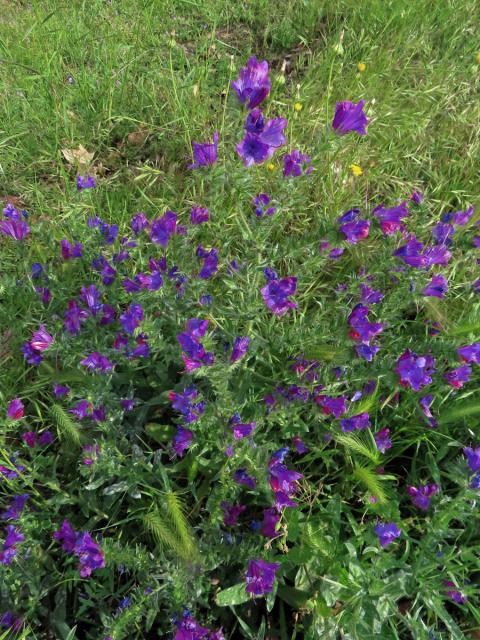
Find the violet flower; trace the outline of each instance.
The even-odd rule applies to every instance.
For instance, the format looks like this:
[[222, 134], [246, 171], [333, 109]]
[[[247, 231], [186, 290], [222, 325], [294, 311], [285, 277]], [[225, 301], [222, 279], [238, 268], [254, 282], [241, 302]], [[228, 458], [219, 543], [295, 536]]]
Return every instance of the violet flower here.
[[433, 275], [430, 282], [422, 291], [422, 295], [427, 296], [433, 297], [437, 297], [443, 299], [448, 291], [448, 282], [443, 275], [439, 274], [440, 275]]
[[297, 277], [289, 276], [280, 280], [272, 279], [261, 289], [261, 293], [266, 306], [276, 315], [280, 317], [286, 314], [289, 310], [298, 306], [296, 302], [289, 300], [289, 296], [295, 295], [297, 284]]
[[291, 176], [296, 177], [303, 175], [308, 175], [312, 173], [314, 169], [313, 165], [311, 165], [311, 159], [309, 155], [301, 153], [298, 149], [294, 149], [290, 153], [285, 155], [283, 159], [284, 163], [283, 176], [286, 178]]
[[259, 62], [254, 55], [247, 60], [247, 66], [240, 69], [240, 75], [237, 81], [231, 81], [231, 86], [236, 93], [241, 103], [244, 104], [251, 110], [258, 106], [268, 95], [271, 87], [268, 75], [268, 61]]
[[376, 443], [377, 448], [381, 453], [385, 453], [387, 449], [392, 448], [392, 443], [390, 437], [390, 428], [384, 428], [374, 434], [374, 438]]
[[369, 121], [363, 109], [366, 100], [360, 100], [357, 104], [347, 101], [337, 102], [335, 114], [332, 123], [332, 128], [338, 133], [342, 135], [353, 131], [361, 135], [367, 135], [366, 127]]
[[418, 391], [424, 386], [429, 385], [432, 381], [432, 376], [435, 372], [435, 358], [429, 355], [419, 356], [408, 349], [398, 358], [395, 370], [398, 374], [400, 378], [400, 384], [405, 387]]
[[230, 362], [234, 363], [244, 357], [248, 350], [250, 342], [250, 338], [247, 336], [241, 337], [237, 336], [234, 341], [230, 358]]
[[388, 523], [378, 523], [374, 528], [374, 533], [378, 536], [381, 547], [385, 547], [392, 543], [393, 541], [401, 535], [401, 531], [397, 525], [393, 521]]
[[12, 420], [19, 420], [24, 417], [24, 406], [20, 398], [15, 398], [9, 402], [7, 409], [7, 417]]
[[193, 156], [194, 162], [188, 166], [191, 169], [212, 165], [217, 162], [218, 154], [218, 141], [219, 139], [218, 132], [214, 132], [213, 143], [208, 142], [204, 143], [192, 142]]
[[412, 486], [407, 487], [407, 492], [410, 496], [412, 500], [412, 503], [420, 509], [426, 511], [429, 507], [432, 496], [439, 492], [439, 486], [434, 483], [431, 484], [421, 485], [417, 488]]
[[472, 372], [472, 368], [468, 365], [464, 365], [449, 371], [444, 374], [444, 378], [450, 386], [456, 389], [462, 388], [470, 379]]
[[77, 185], [77, 191], [81, 191], [87, 189], [96, 188], [96, 183], [94, 177], [89, 174], [85, 176], [77, 175], [76, 183]]
[[276, 572], [281, 565], [278, 563], [270, 563], [262, 559], [255, 560], [249, 560], [246, 577], [246, 591], [256, 596], [260, 596], [273, 591], [273, 584], [275, 580], [275, 576]]

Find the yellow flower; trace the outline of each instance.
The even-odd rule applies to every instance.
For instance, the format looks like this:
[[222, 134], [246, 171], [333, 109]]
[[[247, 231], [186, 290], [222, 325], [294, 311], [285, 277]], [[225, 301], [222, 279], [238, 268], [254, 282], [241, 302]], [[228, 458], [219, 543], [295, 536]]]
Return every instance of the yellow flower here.
[[478, 52], [475, 57], [475, 59], [478, 65], [479, 63], [480, 65], [480, 52]]
[[366, 64], [362, 62], [359, 62], [357, 66], [359, 72], [364, 72], [366, 69]]
[[275, 165], [272, 163], [268, 163], [266, 166], [269, 171], [273, 171], [275, 169]]
[[350, 167], [350, 169], [352, 173], [355, 177], [362, 175], [363, 171], [363, 170], [360, 166], [355, 164], [351, 164]]
[[294, 105], [294, 107], [295, 111], [299, 112], [301, 111], [303, 107], [301, 103], [297, 102]]

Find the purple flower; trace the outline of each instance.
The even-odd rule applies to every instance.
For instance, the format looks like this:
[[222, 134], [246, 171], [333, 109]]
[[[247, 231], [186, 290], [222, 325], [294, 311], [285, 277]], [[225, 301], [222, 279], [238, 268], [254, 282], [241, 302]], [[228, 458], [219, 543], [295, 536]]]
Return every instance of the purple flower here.
[[385, 453], [387, 449], [392, 448], [392, 443], [390, 439], [390, 428], [384, 428], [374, 434], [374, 436], [377, 448], [381, 453]]
[[205, 407], [205, 402], [193, 402], [199, 395], [198, 390], [192, 385], [184, 389], [182, 393], [178, 393], [173, 391], [169, 392], [169, 399], [172, 404], [172, 407], [182, 415], [183, 422], [186, 424], [190, 424], [198, 420], [200, 416], [204, 413]]
[[403, 231], [405, 227], [403, 224], [402, 219], [410, 215], [406, 201], [404, 201], [395, 207], [389, 209], [381, 205], [374, 209], [373, 214], [378, 220], [383, 233], [388, 236], [393, 234], [398, 231]]
[[77, 335], [80, 331], [81, 325], [81, 321], [89, 317], [89, 312], [85, 310], [80, 308], [75, 300], [70, 300], [67, 305], [67, 309], [64, 313], [64, 327], [66, 331], [72, 335]]
[[437, 427], [438, 423], [431, 412], [430, 407], [433, 402], [433, 394], [428, 394], [430, 395], [425, 396], [419, 400], [419, 404], [422, 411], [431, 427], [433, 428]]
[[467, 460], [468, 465], [472, 472], [476, 472], [480, 471], [480, 446], [475, 449], [468, 447], [463, 448], [463, 452]]
[[100, 302], [100, 293], [96, 286], [97, 285], [92, 284], [87, 287], [81, 287], [80, 299], [85, 303], [93, 315], [95, 316], [102, 306]]
[[371, 426], [369, 419], [369, 415], [366, 411], [362, 413], [340, 420], [340, 424], [342, 431], [346, 432], [350, 432], [354, 430], [363, 430]]
[[24, 406], [22, 402], [19, 398], [15, 398], [9, 402], [7, 409], [7, 417], [12, 420], [20, 420], [24, 415]]
[[363, 110], [365, 102], [364, 100], [360, 100], [357, 104], [347, 101], [337, 102], [334, 118], [332, 124], [332, 128], [338, 133], [342, 135], [354, 131], [360, 135], [367, 135], [366, 127], [369, 122]]
[[126, 412], [132, 411], [135, 406], [136, 402], [137, 401], [133, 398], [129, 398], [125, 399], [120, 399], [120, 404], [123, 410]]
[[274, 538], [278, 536], [277, 527], [278, 523], [280, 519], [280, 516], [274, 508], [263, 509], [263, 522], [262, 527], [260, 533], [264, 536], [270, 538]]
[[383, 331], [384, 325], [381, 323], [372, 323], [368, 322], [367, 318], [369, 311], [368, 306], [357, 304], [348, 317], [347, 322], [352, 328], [349, 332], [349, 336], [354, 340], [368, 345], [373, 338]]
[[408, 349], [399, 357], [395, 370], [400, 378], [400, 384], [405, 387], [418, 391], [424, 386], [429, 385], [432, 381], [432, 376], [435, 371], [435, 359], [429, 355], [419, 356]]
[[248, 508], [244, 505], [232, 505], [227, 502], [223, 501], [220, 506], [224, 512], [224, 526], [234, 526], [237, 522], [239, 516]]
[[247, 66], [240, 69], [240, 75], [238, 81], [231, 81], [231, 86], [237, 94], [241, 103], [245, 105], [251, 110], [258, 106], [268, 95], [271, 87], [268, 75], [268, 64], [265, 60], [261, 62], [257, 61], [256, 57], [252, 55], [247, 62]]
[[303, 174], [308, 175], [312, 173], [313, 169], [310, 156], [306, 154], [302, 154], [298, 149], [294, 149], [290, 154], [286, 154], [283, 159], [284, 161], [284, 166], [283, 175], [285, 178], [290, 176], [299, 177]]
[[367, 285], [362, 283], [360, 286], [360, 298], [362, 303], [367, 304], [375, 304], [380, 302], [384, 297], [380, 290], [375, 290], [371, 288]]
[[0, 518], [3, 520], [18, 520], [24, 508], [26, 503], [30, 499], [28, 494], [15, 495], [9, 507], [1, 514]]
[[480, 342], [464, 346], [456, 350], [462, 361], [470, 363], [480, 364]]
[[419, 205], [423, 201], [424, 197], [422, 193], [421, 192], [413, 191], [411, 196], [410, 198], [415, 204]]
[[304, 454], [308, 452], [309, 448], [305, 445], [300, 437], [301, 436], [293, 436], [292, 440], [292, 444], [295, 450], [298, 454]]
[[464, 211], [458, 211], [453, 214], [452, 219], [453, 224], [460, 225], [458, 226], [463, 226], [469, 222], [472, 216], [474, 211], [474, 207], [470, 207]]
[[45, 325], [41, 324], [38, 330], [32, 334], [32, 338], [30, 342], [32, 348], [36, 351], [41, 352], [49, 348], [53, 341], [53, 337], [45, 330]]
[[190, 222], [193, 224], [201, 224], [207, 222], [209, 219], [209, 209], [197, 206], [191, 207], [190, 218]]
[[453, 581], [446, 580], [442, 583], [447, 587], [449, 587], [449, 590], [446, 591], [446, 595], [450, 597], [452, 600], [458, 604], [465, 604], [468, 600], [467, 596], [466, 596], [456, 589], [452, 589], [450, 588], [456, 586]]
[[218, 154], [218, 138], [219, 140], [218, 132], [214, 132], [213, 143], [204, 143], [192, 142], [193, 154], [194, 162], [189, 167], [191, 169], [215, 164], [217, 162]]
[[243, 468], [236, 471], [233, 476], [234, 481], [238, 483], [246, 486], [252, 490], [256, 488], [256, 480], [252, 476], [247, 473], [246, 469]]
[[104, 256], [98, 256], [100, 257], [92, 261], [92, 265], [95, 270], [100, 272], [102, 277], [102, 281], [105, 285], [109, 285], [113, 283], [117, 274], [117, 270], [111, 266]]
[[190, 446], [193, 440], [193, 432], [181, 426], [177, 426], [177, 431], [173, 439], [173, 448], [178, 457], [183, 457], [184, 453]]
[[432, 235], [436, 243], [450, 245], [452, 242], [451, 237], [455, 234], [455, 229], [453, 225], [447, 223], [439, 222], [433, 227], [432, 231]]
[[410, 485], [407, 489], [407, 493], [411, 496], [413, 504], [422, 510], [428, 510], [432, 496], [439, 492], [439, 486], [433, 483], [431, 484], [421, 485], [417, 488]]
[[99, 459], [100, 455], [100, 446], [97, 444], [87, 444], [82, 447], [84, 457], [83, 460], [83, 464], [87, 466], [91, 466]]
[[339, 259], [343, 254], [345, 250], [344, 248], [340, 247], [338, 248], [334, 248], [329, 252], [328, 257], [335, 260]]
[[0, 620], [0, 625], [5, 628], [10, 629], [14, 632], [19, 632], [23, 625], [23, 620], [19, 617], [15, 617], [13, 613], [8, 610], [1, 615]]
[[215, 632], [211, 632], [207, 628], [203, 627], [194, 619], [189, 611], [185, 609], [180, 620], [175, 617], [173, 621], [177, 628], [174, 640], [225, 640], [221, 629]]
[[91, 416], [91, 412], [93, 408], [92, 404], [86, 400], [80, 400], [75, 406], [69, 409], [69, 413], [73, 414], [80, 420], [84, 419]]
[[214, 248], [207, 250], [200, 245], [196, 251], [196, 255], [203, 260], [203, 265], [199, 273], [199, 277], [203, 279], [208, 279], [212, 277], [218, 270], [218, 250]]
[[287, 125], [287, 119], [279, 118], [269, 120], [265, 123], [261, 109], [254, 109], [247, 117], [245, 124], [246, 132], [241, 142], [237, 145], [236, 149], [238, 154], [242, 159], [245, 166], [250, 166], [253, 164], [259, 164], [272, 157], [276, 149], [284, 145], [286, 141], [283, 131]]
[[15, 240], [21, 241], [30, 233], [30, 229], [28, 225], [25, 220], [18, 218], [20, 219], [9, 219], [0, 221], [0, 231], [4, 236], [9, 236]]
[[265, 193], [261, 193], [252, 199], [252, 204], [254, 207], [255, 214], [259, 219], [264, 215], [270, 216], [274, 214], [277, 208], [270, 206], [269, 208], [268, 206], [271, 201], [271, 199], [269, 195]]
[[239, 440], [249, 436], [252, 434], [256, 427], [256, 422], [242, 423], [234, 421], [234, 422], [231, 421], [234, 439]]
[[289, 276], [280, 280], [273, 279], [269, 280], [268, 284], [261, 289], [262, 296], [267, 307], [276, 315], [280, 317], [286, 314], [291, 308], [297, 308], [297, 303], [288, 299], [288, 297], [295, 294], [297, 285], [297, 277]]
[[374, 528], [374, 533], [378, 536], [381, 547], [385, 547], [392, 543], [395, 539], [401, 535], [401, 531], [398, 527], [393, 521], [389, 523], [378, 523]]
[[24, 357], [27, 363], [37, 366], [43, 361], [43, 356], [39, 352], [32, 348], [31, 344], [29, 342], [25, 342], [21, 348]]
[[325, 395], [317, 395], [314, 399], [317, 404], [321, 407], [322, 412], [326, 415], [333, 414], [337, 418], [341, 417], [346, 411], [346, 398], [343, 396], [336, 397], [332, 397]]
[[141, 231], [149, 226], [149, 222], [147, 217], [146, 217], [145, 213], [141, 212], [137, 212], [137, 213], [133, 215], [130, 221], [130, 227], [136, 236], [141, 232]]
[[280, 563], [270, 563], [262, 559], [255, 560], [249, 560], [246, 577], [246, 591], [256, 596], [260, 596], [273, 591], [273, 584], [275, 580], [275, 576], [277, 569], [281, 566]]
[[28, 447], [32, 448], [36, 446], [36, 433], [32, 431], [28, 431], [21, 434], [21, 436], [22, 440], [26, 443]]
[[77, 182], [77, 190], [80, 191], [86, 189], [94, 188], [96, 187], [96, 183], [94, 177], [89, 174], [85, 176], [77, 175], [76, 184]]
[[414, 268], [425, 268], [427, 262], [425, 256], [420, 253], [423, 249], [423, 244], [416, 239], [415, 236], [410, 236], [406, 244], [402, 246], [393, 253], [394, 256], [399, 258], [408, 265]]
[[426, 296], [437, 297], [443, 299], [448, 291], [448, 282], [443, 275], [439, 274], [440, 275], [433, 275], [430, 282], [422, 291], [422, 295]]
[[103, 373], [109, 372], [113, 369], [113, 365], [107, 357], [102, 355], [98, 352], [93, 352], [88, 356], [79, 362], [80, 364], [86, 367], [90, 370]]
[[65, 260], [70, 260], [70, 259], [82, 257], [83, 254], [82, 249], [82, 244], [77, 242], [74, 246], [70, 244], [68, 240], [63, 239], [60, 241], [62, 258]]
[[359, 221], [349, 222], [344, 224], [340, 226], [340, 230], [344, 235], [347, 242], [351, 244], [357, 244], [357, 242], [364, 239], [368, 237], [369, 233], [370, 223], [368, 220], [357, 220]]
[[435, 265], [439, 265], [446, 266], [448, 263], [452, 255], [447, 249], [445, 245], [438, 245], [433, 247], [427, 247], [424, 251], [425, 265], [427, 269], [431, 266]]
[[64, 520], [59, 530], [55, 531], [53, 536], [56, 541], [62, 542], [62, 549], [68, 553], [76, 555], [79, 559], [80, 577], [89, 577], [94, 570], [106, 567], [103, 553], [99, 545], [94, 541], [89, 532], [76, 532], [71, 525], [68, 520]]
[[130, 335], [133, 335], [135, 330], [139, 325], [144, 318], [144, 314], [143, 309], [140, 304], [132, 303], [127, 309], [120, 317], [120, 323], [124, 331]]
[[177, 231], [177, 216], [173, 211], [167, 210], [163, 216], [152, 221], [150, 232], [150, 238], [154, 243], [159, 244], [165, 248], [167, 245], [169, 240]]
[[52, 443], [54, 439], [54, 437], [51, 431], [47, 430], [46, 430], [40, 434], [38, 440], [38, 444], [41, 446], [46, 446]]
[[277, 509], [284, 507], [295, 507], [296, 503], [291, 499], [297, 491], [297, 481], [303, 477], [301, 473], [289, 469], [283, 464], [279, 462], [271, 461], [269, 465], [269, 482], [275, 497]]
[[6, 530], [6, 537], [1, 551], [0, 552], [0, 564], [10, 565], [14, 558], [16, 557], [17, 551], [16, 547], [18, 543], [24, 541], [25, 538], [18, 528], [13, 525], [7, 525]]
[[362, 344], [355, 346], [355, 350], [358, 356], [362, 358], [368, 362], [371, 362], [376, 354], [381, 348], [377, 345]]
[[449, 371], [444, 374], [444, 378], [450, 386], [456, 389], [462, 388], [465, 383], [469, 381], [472, 371], [471, 367], [468, 365], [464, 365]]
[[480, 473], [477, 473], [472, 479], [469, 485], [470, 488], [475, 490], [479, 490], [480, 488]]
[[241, 337], [237, 336], [234, 341], [232, 351], [230, 358], [230, 362], [234, 363], [241, 359], [246, 353], [249, 347], [250, 339], [248, 336]]

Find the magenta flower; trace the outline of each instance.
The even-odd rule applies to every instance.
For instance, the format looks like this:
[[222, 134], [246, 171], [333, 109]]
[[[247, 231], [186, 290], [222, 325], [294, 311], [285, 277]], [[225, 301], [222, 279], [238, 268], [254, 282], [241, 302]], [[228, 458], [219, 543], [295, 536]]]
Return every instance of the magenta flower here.
[[36, 433], [32, 431], [28, 431], [21, 434], [21, 436], [22, 440], [26, 443], [28, 447], [32, 448], [36, 446]]
[[421, 485], [417, 488], [410, 485], [407, 489], [407, 493], [411, 496], [413, 504], [422, 510], [428, 510], [432, 496], [439, 492], [439, 486], [434, 483], [431, 484]]
[[399, 357], [395, 370], [400, 378], [400, 384], [405, 387], [418, 391], [424, 386], [429, 385], [432, 381], [432, 376], [435, 372], [435, 359], [429, 355], [419, 356], [408, 349]]
[[448, 282], [443, 275], [439, 274], [440, 275], [433, 275], [430, 282], [422, 291], [422, 295], [426, 296], [437, 297], [443, 299], [448, 291]]
[[457, 353], [460, 357], [463, 362], [469, 363], [480, 364], [480, 342], [476, 343], [473, 343], [469, 345], [466, 345], [458, 349], [457, 348]]
[[336, 418], [340, 418], [346, 411], [346, 399], [344, 396], [332, 397], [325, 395], [317, 395], [314, 400], [321, 408], [322, 412], [326, 415], [333, 414]]
[[377, 448], [381, 453], [385, 453], [387, 449], [392, 448], [392, 443], [390, 437], [390, 428], [384, 428], [374, 434], [374, 436]]
[[247, 66], [240, 69], [240, 78], [236, 81], [231, 81], [231, 85], [238, 97], [241, 103], [245, 105], [251, 110], [258, 106], [268, 95], [271, 87], [268, 75], [269, 70], [267, 61], [258, 62], [255, 56], [251, 56], [247, 62]]
[[278, 535], [277, 528], [278, 523], [280, 519], [280, 515], [278, 513], [274, 508], [263, 509], [263, 522], [262, 527], [260, 533], [264, 536], [270, 538], [274, 538]]
[[360, 100], [357, 104], [347, 101], [337, 102], [334, 118], [332, 124], [332, 128], [338, 133], [342, 135], [354, 131], [360, 135], [367, 135], [366, 127], [369, 121], [364, 112], [363, 109], [365, 102], [364, 100]]
[[350, 222], [344, 224], [340, 226], [340, 230], [344, 235], [347, 242], [351, 244], [356, 244], [361, 240], [367, 238], [369, 234], [370, 222], [367, 220], [360, 220], [356, 221]]
[[469, 381], [472, 371], [471, 367], [468, 365], [465, 365], [449, 371], [444, 374], [444, 378], [450, 386], [456, 389], [459, 389], [463, 387], [463, 385]]
[[250, 338], [247, 336], [241, 337], [237, 336], [234, 341], [232, 351], [230, 358], [230, 362], [234, 363], [243, 358], [247, 351], [250, 343]]
[[378, 536], [380, 544], [383, 547], [387, 546], [392, 543], [395, 539], [401, 535], [401, 531], [398, 527], [393, 521], [389, 523], [378, 523], [374, 528], [374, 533]]
[[220, 506], [224, 512], [224, 526], [234, 526], [237, 522], [239, 516], [248, 508], [244, 505], [232, 505], [227, 502], [223, 501]]
[[53, 337], [45, 330], [45, 325], [41, 324], [38, 330], [32, 334], [32, 338], [30, 342], [32, 348], [36, 351], [41, 352], [49, 348], [53, 341]]
[[213, 143], [208, 142], [204, 143], [192, 142], [193, 154], [194, 162], [188, 167], [191, 169], [212, 165], [217, 162], [218, 154], [218, 141], [219, 139], [218, 132], [214, 132]]
[[30, 229], [26, 221], [20, 217], [13, 219], [8, 219], [0, 221], [0, 231], [4, 236], [9, 236], [15, 240], [21, 241], [30, 233]]
[[286, 178], [291, 176], [298, 177], [303, 174], [308, 175], [312, 173], [314, 169], [313, 165], [311, 165], [311, 159], [309, 155], [301, 153], [298, 149], [294, 149], [291, 153], [285, 155], [283, 159], [284, 163], [283, 176]]
[[20, 420], [24, 415], [24, 406], [22, 402], [19, 398], [15, 398], [9, 402], [7, 409], [7, 417], [12, 420]]
[[193, 440], [193, 432], [181, 426], [177, 426], [177, 431], [173, 438], [173, 448], [178, 457], [183, 457], [184, 453], [190, 446]]
[[384, 327], [383, 323], [370, 323], [367, 318], [370, 309], [365, 305], [357, 304], [348, 317], [347, 321], [351, 328], [348, 335], [354, 340], [368, 345], [372, 339], [382, 332]]
[[246, 591], [256, 596], [260, 596], [272, 592], [276, 572], [281, 565], [278, 563], [270, 563], [262, 559], [255, 560], [249, 560], [246, 577]]
[[191, 207], [190, 220], [192, 224], [201, 224], [207, 222], [209, 219], [209, 209], [197, 206]]
[[294, 301], [289, 300], [289, 296], [295, 295], [297, 284], [297, 277], [289, 276], [280, 280], [272, 279], [261, 289], [261, 293], [266, 306], [276, 315], [280, 317], [286, 314], [289, 310], [298, 306]]

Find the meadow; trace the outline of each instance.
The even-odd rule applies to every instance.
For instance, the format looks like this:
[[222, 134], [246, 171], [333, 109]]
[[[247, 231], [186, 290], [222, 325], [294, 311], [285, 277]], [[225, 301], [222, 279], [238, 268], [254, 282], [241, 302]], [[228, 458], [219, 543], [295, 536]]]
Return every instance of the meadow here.
[[479, 527], [480, 455], [478, 368], [480, 363], [478, 161], [480, 154], [480, 17], [474, 0], [324, 0], [244, 0], [92, 0], [88, 2], [0, 0], [0, 397], [0, 639], [120, 640], [136, 638], [288, 640], [461, 640], [480, 638], [480, 531]]

